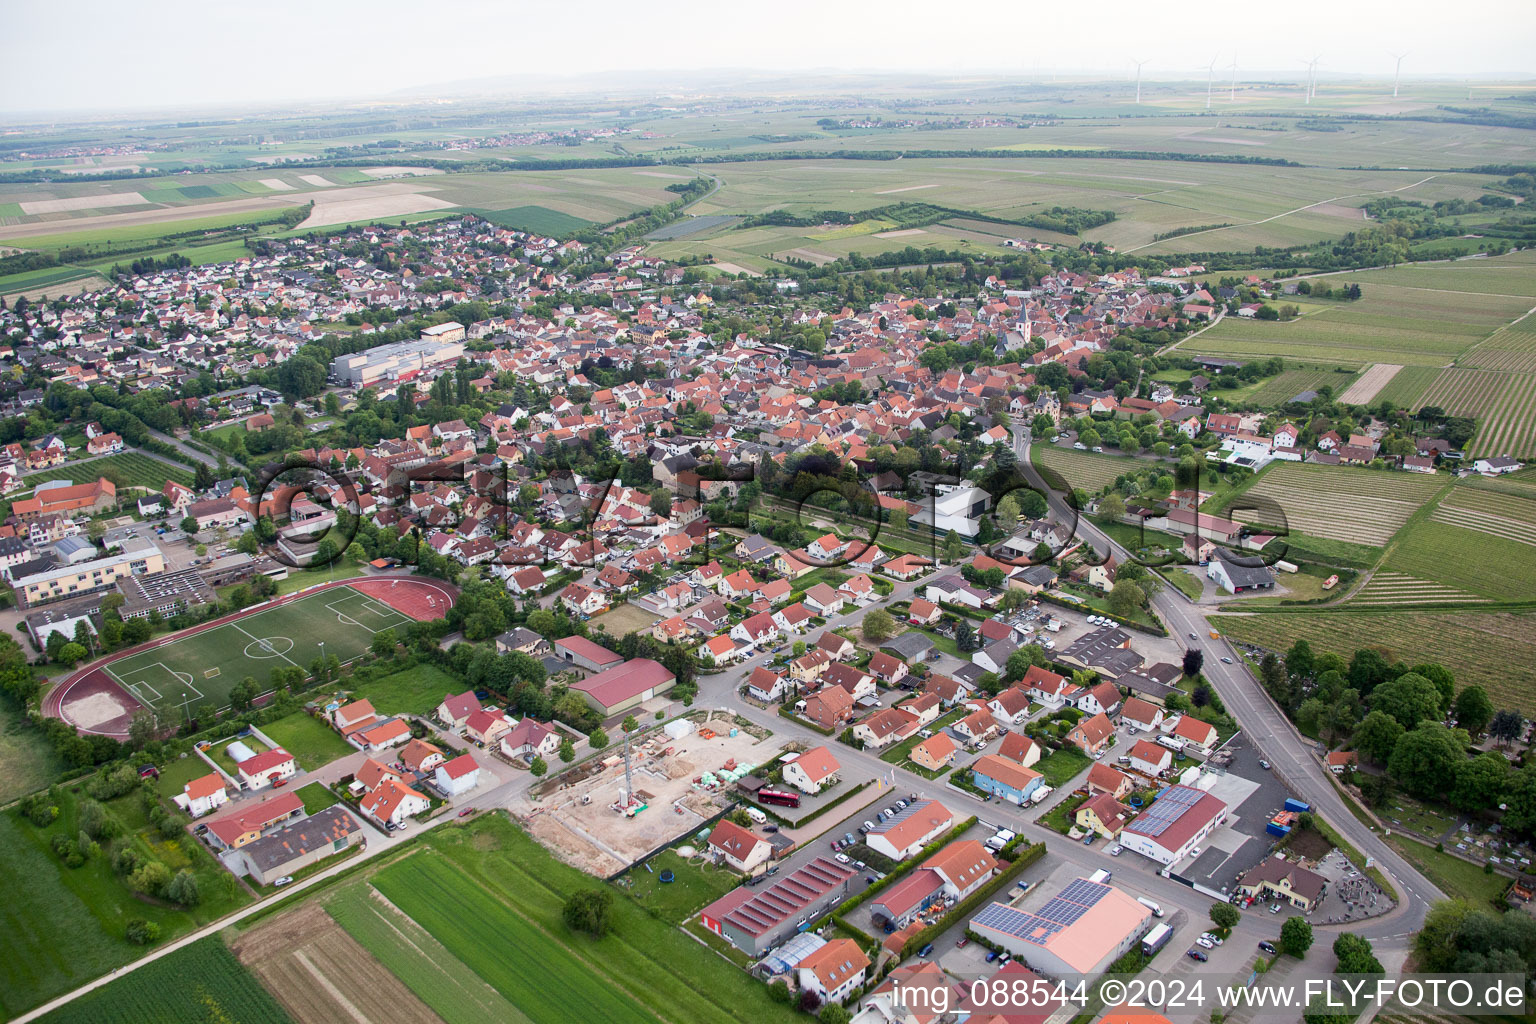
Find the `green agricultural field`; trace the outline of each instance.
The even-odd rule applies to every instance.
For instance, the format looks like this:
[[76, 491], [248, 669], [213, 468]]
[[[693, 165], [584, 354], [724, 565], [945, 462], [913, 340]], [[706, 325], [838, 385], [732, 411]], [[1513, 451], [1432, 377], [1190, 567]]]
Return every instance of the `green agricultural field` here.
[[641, 1024], [652, 1019], [641, 1002], [618, 986], [597, 964], [579, 957], [569, 943], [551, 943], [539, 926], [447, 861], [428, 852], [413, 856], [380, 872], [373, 880], [374, 886], [399, 909], [420, 924], [453, 954], [521, 1010], [535, 1024], [548, 1024], [575, 1019]]
[[1480, 492], [1459, 486], [1438, 503], [1429, 517], [1415, 522], [1396, 540], [1383, 567], [1421, 580], [1430, 580], [1469, 593], [1506, 601], [1529, 601], [1536, 597], [1536, 525], [1536, 501]]
[[427, 714], [437, 707], [447, 695], [463, 692], [464, 683], [433, 664], [420, 664], [407, 669], [368, 681], [355, 684], [358, 696], [367, 698], [381, 714]]
[[420, 924], [374, 896], [372, 888], [359, 884], [347, 886], [325, 897], [325, 910], [345, 931], [448, 1024], [486, 1024], [491, 1021], [530, 1024], [529, 1018], [448, 950]]
[[141, 487], [159, 491], [168, 479], [190, 486], [193, 480], [193, 472], [189, 469], [181, 468], [137, 452], [124, 452], [80, 464], [67, 464], [27, 475], [23, 480], [31, 485], [53, 480], [66, 480], [77, 483], [93, 481], [102, 476], [106, 476], [119, 486]]
[[1441, 372], [1440, 368], [1425, 366], [1403, 366], [1376, 395], [1373, 402], [1388, 401], [1398, 408], [1417, 409], [1423, 404], [1420, 400], [1424, 392]]
[[1486, 687], [1496, 707], [1520, 708], [1527, 716], [1536, 713], [1536, 613], [1482, 610], [1407, 610], [1387, 609], [1345, 610], [1319, 609], [1211, 617], [1212, 627], [1233, 638], [1282, 652], [1299, 639], [1307, 639], [1316, 651], [1328, 650], [1349, 658], [1357, 648], [1369, 646], [1383, 651], [1394, 659], [1412, 663], [1431, 660], [1447, 666], [1463, 683], [1475, 682]]
[[206, 630], [186, 633], [156, 647], [104, 665], [102, 670], [146, 704], [179, 714], [184, 703], [196, 706], [207, 700], [219, 708], [226, 704], [230, 690], [248, 675], [264, 686], [273, 668], [289, 666], [307, 667], [322, 651], [347, 663], [365, 652], [374, 634], [382, 629], [403, 627], [411, 622], [410, 618], [353, 589], [326, 590]]
[[[1031, 445], [1031, 458], [1035, 465], [1051, 469], [1060, 474], [1070, 488], [1080, 488], [1094, 494], [1113, 483], [1119, 476], [1146, 468], [1157, 463], [1120, 456], [1079, 451], [1071, 447], [1042, 442]], [[1171, 472], [1173, 464], [1166, 464]]]
[[1439, 407], [1453, 415], [1472, 417], [1478, 421], [1478, 432], [1468, 446], [1468, 454], [1473, 457], [1507, 454], [1525, 458], [1536, 453], [1536, 373], [1451, 367], [1443, 369], [1418, 399], [1419, 404]]
[[[467, 826], [449, 825], [433, 831], [413, 854], [325, 896], [327, 910], [337, 922], [449, 1024], [463, 1024], [490, 1019], [532, 1024], [563, 1022], [582, 1010], [598, 1012], [603, 1020], [652, 1020], [648, 1007], [666, 1006], [668, 1019], [679, 1024], [712, 1024], [725, 1016], [751, 1024], [788, 1024], [793, 1012], [768, 1001], [760, 985], [728, 963], [706, 955], [673, 924], [648, 912], [623, 891], [614, 892], [611, 933], [598, 941], [570, 934], [560, 917], [566, 895], [601, 883], [558, 861], [501, 815], [490, 815]], [[706, 900], [720, 887], [712, 883], [695, 898]], [[389, 903], [369, 895], [370, 883]]]
[[570, 214], [540, 206], [521, 206], [513, 208], [496, 210], [470, 207], [467, 212], [476, 214], [491, 222], [503, 227], [554, 237], [568, 237], [593, 226], [593, 222]]
[[1531, 300], [1518, 296], [1374, 282], [1361, 273], [1325, 277], [1335, 287], [1360, 282], [1364, 296], [1355, 302], [1312, 303], [1306, 316], [1290, 321], [1264, 321], [1230, 317], [1179, 346], [1181, 352], [1248, 358], [1281, 356], [1287, 359], [1342, 364], [1352, 367], [1375, 362], [1430, 366], [1445, 366], [1531, 307]]
[[[1352, 370], [1341, 372], [1341, 368], [1333, 366], [1306, 366], [1286, 369], [1279, 374], [1264, 381], [1251, 393], [1244, 397], [1256, 407], [1262, 409], [1276, 408], [1289, 402], [1292, 398], [1305, 391], [1315, 391], [1328, 386], [1335, 397], [1340, 396], [1357, 379], [1358, 374]], [[1223, 396], [1239, 393], [1220, 392]]]
[[322, 720], [300, 710], [263, 726], [262, 731], [295, 757], [302, 771], [313, 771], [331, 761], [356, 751]]
[[211, 1024], [291, 1024], [291, 1018], [218, 937], [210, 937], [176, 951], [75, 1000], [41, 1018], [45, 1024], [189, 1024], [196, 1021]]
[[[1284, 524], [1291, 532], [1317, 538], [1375, 547], [1382, 546], [1449, 481], [1442, 476], [1428, 477], [1415, 474], [1277, 461], [1267, 468], [1239, 499], [1229, 497], [1222, 508], [1231, 508], [1234, 500], [1239, 507], [1232, 515], [1240, 521], [1270, 526]], [[1276, 511], [1240, 508], [1253, 498], [1272, 503]], [[1221, 511], [1213, 506], [1206, 511]]]

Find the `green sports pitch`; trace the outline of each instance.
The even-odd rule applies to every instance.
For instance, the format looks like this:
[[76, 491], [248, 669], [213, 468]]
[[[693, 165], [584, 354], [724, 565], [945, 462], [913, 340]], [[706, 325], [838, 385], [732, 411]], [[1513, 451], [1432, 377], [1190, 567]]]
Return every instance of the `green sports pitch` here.
[[388, 628], [400, 629], [414, 621], [408, 616], [356, 590], [344, 587], [326, 590], [206, 629], [169, 640], [164, 644], [103, 666], [103, 670], [140, 702], [166, 712], [210, 702], [220, 709], [228, 705], [228, 692], [246, 676], [255, 677], [263, 693], [271, 688], [268, 679], [273, 668], [295, 666], [307, 669], [321, 653], [348, 662], [365, 653], [375, 633]]

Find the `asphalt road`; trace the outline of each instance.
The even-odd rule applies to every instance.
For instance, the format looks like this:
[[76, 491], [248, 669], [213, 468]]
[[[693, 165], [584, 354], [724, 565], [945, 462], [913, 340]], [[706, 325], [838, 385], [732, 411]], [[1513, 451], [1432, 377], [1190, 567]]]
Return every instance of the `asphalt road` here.
[[[1407, 948], [1412, 933], [1420, 929], [1429, 904], [1446, 896], [1356, 818], [1345, 805], [1314, 751], [1314, 744], [1300, 735], [1265, 691], [1257, 679], [1226, 641], [1211, 641], [1211, 627], [1201, 609], [1173, 587], [1165, 587], [1152, 598], [1152, 606], [1174, 636], [1183, 639], [1194, 633], [1206, 654], [1204, 672], [1243, 731], [1271, 763], [1274, 770], [1299, 798], [1311, 804], [1332, 826], [1391, 879], [1400, 896], [1400, 907], [1383, 917], [1350, 925], [1348, 930], [1365, 937], [1384, 948]], [[1075, 521], [1063, 494], [1051, 491], [1029, 461], [1029, 432], [1015, 424], [1014, 445], [1021, 471], [1032, 484], [1049, 494], [1050, 507], [1063, 522]], [[1092, 544], [1099, 553], [1112, 552], [1120, 561], [1131, 557], [1129, 553], [1083, 517], [1076, 517], [1077, 537]], [[1222, 656], [1234, 657], [1232, 666], [1220, 662]]]

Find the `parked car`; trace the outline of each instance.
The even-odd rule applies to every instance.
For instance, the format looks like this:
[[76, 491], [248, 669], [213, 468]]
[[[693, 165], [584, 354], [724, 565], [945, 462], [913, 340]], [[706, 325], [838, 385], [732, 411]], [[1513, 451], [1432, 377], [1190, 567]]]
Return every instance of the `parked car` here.
[[832, 851], [837, 852], [840, 848], [840, 840], [835, 839], [830, 841], [830, 847]]
[[844, 833], [843, 839], [845, 847], [853, 845], [856, 841], [852, 832]]
[[1187, 954], [1190, 958], [1200, 962], [1207, 962], [1209, 958], [1207, 954], [1199, 949], [1190, 949]]
[[294, 880], [292, 876], [283, 876], [275, 880], [273, 884], [275, 888], [285, 886], [292, 883]]
[[1206, 932], [1201, 934], [1200, 938], [1209, 941], [1218, 947], [1223, 944], [1223, 940], [1213, 933], [1209, 932]]
[[999, 954], [995, 951], [989, 951], [986, 957], [986, 962], [990, 963], [996, 960]]
[[776, 824], [768, 824], [763, 827], [763, 831], [766, 833], [774, 833], [779, 831], [779, 826]]
[[1261, 951], [1272, 954], [1278, 954], [1278, 949], [1274, 944], [1266, 940], [1263, 940], [1258, 943], [1258, 947]]
[[922, 947], [918, 952], [918, 956], [921, 958], [925, 958], [929, 956], [933, 949], [933, 945], [931, 942]]
[[839, 852], [836, 856], [836, 860], [841, 863], [846, 864], [851, 863], [850, 858], [845, 854]]
[[474, 813], [475, 808], [465, 808], [459, 812], [457, 816], [460, 818], [466, 817]]
[[1275, 902], [1270, 908], [1270, 914], [1276, 914], [1280, 913], [1281, 908], [1281, 904]]
[[1196, 939], [1196, 945], [1205, 949], [1214, 949], [1214, 944], [1203, 937]]
[[966, 946], [969, 941], [968, 937], [963, 936], [956, 942], [956, 948], [962, 948]]
[[1261, 759], [1259, 762], [1261, 768], [1267, 770], [1271, 769], [1271, 764], [1267, 760]]
[[1120, 844], [1116, 844], [1110, 848], [1109, 852], [1111, 856], [1119, 856], [1123, 851], [1123, 846]]

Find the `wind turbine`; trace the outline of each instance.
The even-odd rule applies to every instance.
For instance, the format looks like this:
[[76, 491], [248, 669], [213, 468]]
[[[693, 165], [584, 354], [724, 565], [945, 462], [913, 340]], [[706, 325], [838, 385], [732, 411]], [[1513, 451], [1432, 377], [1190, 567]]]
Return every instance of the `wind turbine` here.
[[1136, 84], [1135, 103], [1139, 105], [1140, 101], [1141, 85], [1141, 70], [1143, 65], [1148, 62], [1148, 59], [1136, 60], [1133, 57], [1132, 62], [1136, 68]]
[[1396, 63], [1394, 77], [1393, 99], [1398, 97], [1401, 63], [1407, 53], [1398, 54], [1389, 52], [1395, 58]]
[[1316, 68], [1319, 62], [1319, 58], [1315, 56], [1309, 61], [1303, 59], [1302, 64], [1308, 68], [1308, 76], [1304, 99], [1305, 104], [1309, 105], [1311, 99], [1315, 94], [1315, 74]]
[[1214, 57], [1207, 67], [1207, 99], [1206, 108], [1209, 112], [1211, 108], [1214, 68], [1218, 57]]
[[1229, 98], [1229, 102], [1235, 102], [1235, 85], [1237, 68], [1237, 64], [1234, 53], [1233, 63], [1230, 65], [1231, 75], [1231, 90]]

